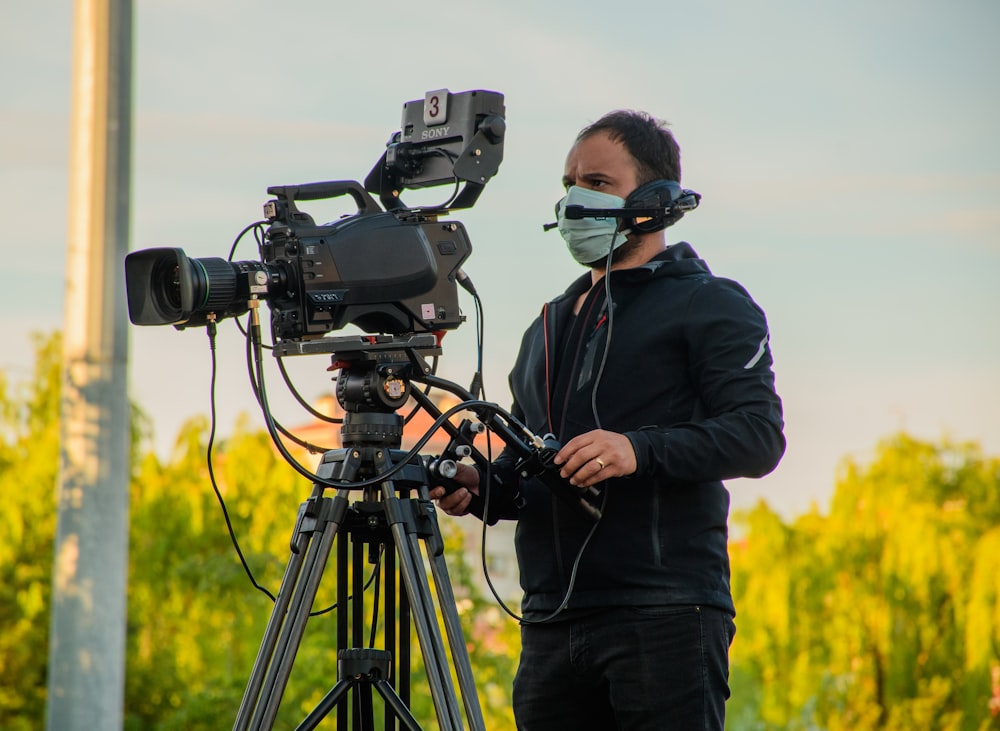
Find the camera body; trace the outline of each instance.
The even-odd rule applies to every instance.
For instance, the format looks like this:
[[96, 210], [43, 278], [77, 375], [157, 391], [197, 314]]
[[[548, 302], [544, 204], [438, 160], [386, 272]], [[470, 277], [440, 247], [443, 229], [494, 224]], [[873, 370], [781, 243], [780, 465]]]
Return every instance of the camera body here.
[[[391, 138], [382, 157], [366, 178], [365, 187], [354, 181], [333, 181], [267, 188], [273, 198], [263, 206], [267, 227], [260, 244], [260, 261], [231, 261], [218, 258], [188, 258], [180, 248], [153, 248], [130, 253], [124, 261], [130, 321], [137, 325], [173, 325], [180, 330], [246, 312], [252, 299], [268, 300], [274, 342], [314, 340], [352, 323], [366, 332], [399, 335], [455, 329], [465, 320], [459, 308], [457, 289], [461, 265], [471, 253], [471, 244], [463, 223], [438, 219], [451, 209], [470, 207], [501, 163], [505, 128], [503, 96], [497, 92], [477, 90], [453, 94], [441, 89], [404, 105], [402, 129]], [[331, 223], [318, 225], [297, 203], [334, 197], [352, 195], [358, 212]], [[403, 189], [447, 184], [456, 184], [456, 192], [446, 205], [433, 208], [408, 209], [399, 198]], [[370, 194], [378, 194], [384, 209]]]
[[[338, 195], [342, 188], [358, 185], [349, 181], [345, 183], [321, 184], [319, 189], [304, 186], [272, 188], [268, 191], [278, 197], [264, 206], [271, 222], [262, 247], [262, 259], [271, 271], [279, 272], [277, 295], [269, 297], [273, 335], [280, 340], [313, 339], [352, 323], [368, 333], [404, 334], [457, 328], [465, 319], [459, 307], [456, 283], [461, 265], [471, 253], [471, 245], [464, 225], [456, 221], [441, 221], [415, 212], [408, 215], [377, 211], [377, 205], [361, 191], [369, 204], [357, 214], [330, 225], [317, 225], [295, 206], [296, 196]], [[357, 196], [359, 188], [350, 188]]]

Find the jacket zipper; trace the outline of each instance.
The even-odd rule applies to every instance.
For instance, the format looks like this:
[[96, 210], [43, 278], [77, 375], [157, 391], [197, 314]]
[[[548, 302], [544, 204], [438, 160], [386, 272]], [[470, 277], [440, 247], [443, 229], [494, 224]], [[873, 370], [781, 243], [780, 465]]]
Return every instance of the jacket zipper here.
[[[566, 585], [568, 580], [563, 554], [558, 538], [559, 534], [559, 506], [557, 496], [551, 495], [552, 533], [557, 565], [561, 584]], [[570, 375], [575, 371], [579, 359], [581, 347], [585, 339], [585, 331], [581, 328], [580, 336], [576, 344], [573, 357], [570, 364], [571, 368]], [[573, 389], [570, 384], [567, 388], [563, 403], [562, 418], [559, 432], [564, 431], [567, 408]], [[549, 378], [548, 367], [550, 346], [555, 346], [550, 340], [550, 334], [547, 330], [543, 335], [545, 339], [546, 369], [546, 377]], [[584, 322], [589, 318], [596, 302], [596, 293], [587, 307]], [[550, 411], [549, 416], [550, 427], [554, 426]], [[551, 404], [551, 394], [546, 401]], [[547, 304], [544, 313], [548, 314]], [[600, 327], [602, 320], [596, 325]]]

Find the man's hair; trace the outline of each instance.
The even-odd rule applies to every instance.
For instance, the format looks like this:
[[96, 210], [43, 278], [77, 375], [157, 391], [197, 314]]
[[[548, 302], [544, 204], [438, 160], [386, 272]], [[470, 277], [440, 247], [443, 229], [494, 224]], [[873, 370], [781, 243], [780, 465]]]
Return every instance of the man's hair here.
[[653, 180], [663, 179], [681, 182], [680, 149], [671, 132], [667, 129], [668, 123], [645, 112], [628, 110], [616, 110], [605, 115], [579, 132], [577, 143], [600, 132], [606, 133], [611, 139], [622, 143], [636, 163], [638, 184], [642, 185]]

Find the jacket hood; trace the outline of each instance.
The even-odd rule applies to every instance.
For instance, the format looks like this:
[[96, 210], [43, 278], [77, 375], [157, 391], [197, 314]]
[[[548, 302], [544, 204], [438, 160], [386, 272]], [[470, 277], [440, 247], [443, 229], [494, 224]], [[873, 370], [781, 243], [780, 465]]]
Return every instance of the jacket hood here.
[[[670, 246], [648, 262], [637, 267], [614, 271], [612, 275], [613, 279], [624, 283], [635, 283], [662, 277], [682, 277], [711, 274], [707, 263], [701, 259], [690, 244], [682, 241]], [[555, 301], [559, 301], [565, 298], [576, 297], [589, 290], [592, 285], [590, 272], [576, 279]]]

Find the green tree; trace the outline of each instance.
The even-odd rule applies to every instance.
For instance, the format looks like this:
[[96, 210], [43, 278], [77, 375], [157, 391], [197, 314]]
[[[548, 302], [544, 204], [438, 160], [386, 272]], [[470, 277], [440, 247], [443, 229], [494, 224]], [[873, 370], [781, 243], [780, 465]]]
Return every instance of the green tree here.
[[29, 384], [13, 385], [0, 373], [0, 478], [3, 506], [0, 516], [0, 640], [0, 728], [15, 730], [37, 728], [37, 721], [44, 717], [50, 598], [55, 524], [55, 486], [58, 472], [59, 440], [58, 426], [61, 341], [58, 336], [35, 336], [34, 345], [37, 356], [32, 380]]
[[991, 675], [1000, 664], [996, 616], [998, 611], [996, 534], [1000, 521], [1000, 461], [984, 459], [975, 445], [946, 443], [935, 445], [901, 435], [880, 444], [870, 465], [848, 462], [838, 482], [828, 517], [814, 511], [786, 525], [764, 504], [743, 517], [746, 539], [733, 547], [733, 585], [738, 607], [745, 607], [733, 651], [734, 687], [747, 693], [732, 702], [730, 728], [801, 729], [979, 729], [1000, 727], [990, 711]]

